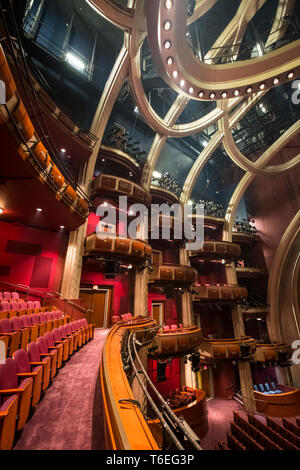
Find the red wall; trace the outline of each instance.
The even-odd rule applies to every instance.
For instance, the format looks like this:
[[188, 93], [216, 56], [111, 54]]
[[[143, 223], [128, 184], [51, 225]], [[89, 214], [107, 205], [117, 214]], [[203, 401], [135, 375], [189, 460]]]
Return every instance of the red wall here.
[[177, 324], [177, 313], [176, 302], [172, 299], [167, 299], [165, 294], [161, 294], [152, 292], [148, 292], [148, 311], [150, 316], [151, 314], [152, 308], [151, 308], [153, 301], [164, 301], [165, 305], [165, 324], [168, 325]]
[[180, 387], [180, 358], [174, 358], [171, 363], [166, 366], [166, 374], [167, 380], [158, 384], [157, 379], [157, 371], [156, 373], [157, 365], [157, 360], [148, 359], [148, 371], [150, 378], [155, 385], [155, 386], [164, 398], [167, 398], [170, 392], [175, 389]]
[[102, 286], [107, 286], [105, 285], [113, 286], [113, 315], [117, 315], [129, 312], [129, 276], [124, 274], [117, 274], [115, 279], [106, 279], [104, 273], [93, 271], [91, 267], [83, 266], [82, 276], [81, 280], [81, 284], [86, 284]]
[[[34, 284], [33, 288], [44, 292], [48, 291], [59, 290], [67, 245], [67, 236], [64, 231], [55, 232], [2, 222], [0, 222], [0, 267], [10, 267], [9, 275], [0, 276], [0, 281], [4, 281], [16, 284], [22, 284], [28, 286], [32, 286], [32, 280], [34, 280]], [[7, 251], [7, 242], [23, 242], [31, 244], [40, 245], [41, 252], [38, 255], [13, 253]], [[4, 286], [0, 285], [0, 290], [4, 290]]]
[[216, 369], [213, 369], [214, 393], [215, 398], [225, 399], [225, 400], [229, 398], [233, 393], [238, 391], [238, 386], [236, 382], [235, 366], [233, 366], [231, 362], [219, 362]]

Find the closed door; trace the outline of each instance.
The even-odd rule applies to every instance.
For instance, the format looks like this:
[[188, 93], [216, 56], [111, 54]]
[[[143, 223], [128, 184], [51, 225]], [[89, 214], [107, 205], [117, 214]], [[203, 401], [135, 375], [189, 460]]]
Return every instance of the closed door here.
[[164, 303], [153, 303], [152, 306], [152, 316], [155, 321], [160, 325], [163, 323], [164, 323]]
[[110, 326], [111, 300], [111, 289], [99, 289], [98, 291], [86, 292], [81, 292], [80, 296], [86, 303], [89, 310], [89, 323], [95, 324], [96, 328], [106, 328]]

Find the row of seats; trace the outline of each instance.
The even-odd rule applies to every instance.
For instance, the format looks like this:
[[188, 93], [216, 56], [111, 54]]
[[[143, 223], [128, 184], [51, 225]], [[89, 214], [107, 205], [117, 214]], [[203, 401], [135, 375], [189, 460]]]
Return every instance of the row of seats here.
[[36, 342], [31, 342], [26, 348], [15, 351], [12, 358], [6, 359], [5, 363], [0, 365], [0, 450], [10, 450], [13, 446], [16, 428], [20, 432], [28, 420], [31, 409], [37, 406], [42, 396], [42, 391], [46, 390], [57, 372], [73, 353], [94, 337], [94, 326], [89, 324], [85, 318], [59, 327], [38, 338]]
[[[23, 160], [32, 160], [34, 167], [38, 162], [38, 170], [41, 175], [41, 182], [45, 176], [52, 181], [58, 198], [65, 197], [72, 206], [77, 208], [86, 215], [89, 209], [88, 201], [77, 194], [76, 190], [67, 182], [62, 174], [51, 158], [47, 150], [37, 134], [32, 122], [19, 95], [18, 95], [15, 82], [12, 75], [2, 47], [0, 44], [0, 78], [5, 82], [6, 88], [6, 97], [7, 103], [12, 99], [12, 107], [11, 111], [14, 122], [18, 130], [14, 133], [19, 146], [18, 151]], [[0, 113], [0, 125], [4, 121]]]
[[188, 390], [188, 388], [186, 387], [180, 387], [182, 388], [178, 388], [174, 391], [171, 391], [168, 396], [167, 401], [172, 409], [177, 409], [188, 405], [196, 400], [196, 394], [192, 390]]
[[272, 381], [270, 386], [267, 382], [263, 385], [263, 384], [256, 385], [258, 384], [254, 384], [254, 390], [256, 391], [260, 391], [260, 392], [268, 395], [277, 394], [281, 394], [282, 392], [281, 390], [277, 389], [277, 388], [274, 382], [273, 383]]
[[50, 332], [56, 328], [60, 327], [67, 323], [70, 318], [62, 315], [64, 314], [60, 311], [55, 311], [51, 312], [42, 312], [38, 314], [24, 315], [20, 317], [15, 316], [11, 319], [4, 319], [0, 320], [0, 339], [4, 340], [7, 347], [7, 356], [12, 357], [15, 351], [20, 348], [26, 348], [29, 343], [35, 341], [39, 336], [43, 336], [48, 332]]
[[183, 328], [183, 326], [181, 323], [179, 326], [174, 324], [170, 326], [169, 325], [165, 325], [163, 328], [163, 330], [164, 332], [173, 331], [179, 330]]
[[24, 302], [26, 301], [19, 299], [20, 300], [15, 300], [4, 300], [0, 301], [0, 319], [5, 318], [11, 318], [15, 316], [20, 316], [28, 314], [37, 313], [46, 311], [46, 307], [41, 307], [40, 301], [30, 301]]
[[266, 422], [258, 418], [253, 414], [247, 413], [247, 419], [234, 412], [234, 420], [231, 424], [231, 432], [227, 434], [227, 442], [218, 442], [216, 449], [229, 450], [300, 450], [300, 433], [300, 428], [283, 418], [283, 426], [272, 418], [266, 417]]
[[16, 292], [0, 292], [0, 300], [19, 300], [19, 294]]
[[113, 324], [117, 323], [121, 321], [127, 321], [129, 320], [134, 316], [130, 313], [126, 313], [128, 314], [124, 314], [120, 316], [113, 316], [112, 318]]

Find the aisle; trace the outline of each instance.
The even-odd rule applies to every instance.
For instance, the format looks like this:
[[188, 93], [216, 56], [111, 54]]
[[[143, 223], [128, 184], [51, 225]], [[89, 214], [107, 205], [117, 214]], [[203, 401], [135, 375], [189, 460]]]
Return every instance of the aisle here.
[[13, 450], [100, 450], [104, 448], [101, 393], [100, 388], [100, 376], [99, 372], [102, 349], [108, 330], [95, 330], [95, 339], [86, 345], [79, 351], [75, 353], [62, 369], [61, 368], [39, 404], [34, 414], [24, 428]]

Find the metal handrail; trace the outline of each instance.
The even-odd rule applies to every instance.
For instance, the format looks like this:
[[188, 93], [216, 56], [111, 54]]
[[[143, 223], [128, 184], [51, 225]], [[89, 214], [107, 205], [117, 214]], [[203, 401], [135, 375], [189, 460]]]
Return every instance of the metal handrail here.
[[[179, 450], [184, 450], [184, 448], [166, 421], [163, 415], [159, 410], [141, 379], [140, 378], [141, 373], [145, 378], [147, 383], [154, 392], [171, 422], [178, 428], [181, 430], [191, 444], [198, 450], [203, 450], [198, 442], [199, 440], [195, 433], [185, 421], [177, 417], [166, 401], [163, 398], [154, 385], [147, 373], [137, 353], [136, 344], [142, 345], [137, 341], [135, 332], [131, 332], [128, 337], [127, 346], [130, 361], [134, 371], [134, 375], [137, 379], [150, 404], [161, 423], [163, 427]], [[138, 362], [139, 370], [136, 368], [131, 351], [131, 342], [132, 344], [135, 356]]]

